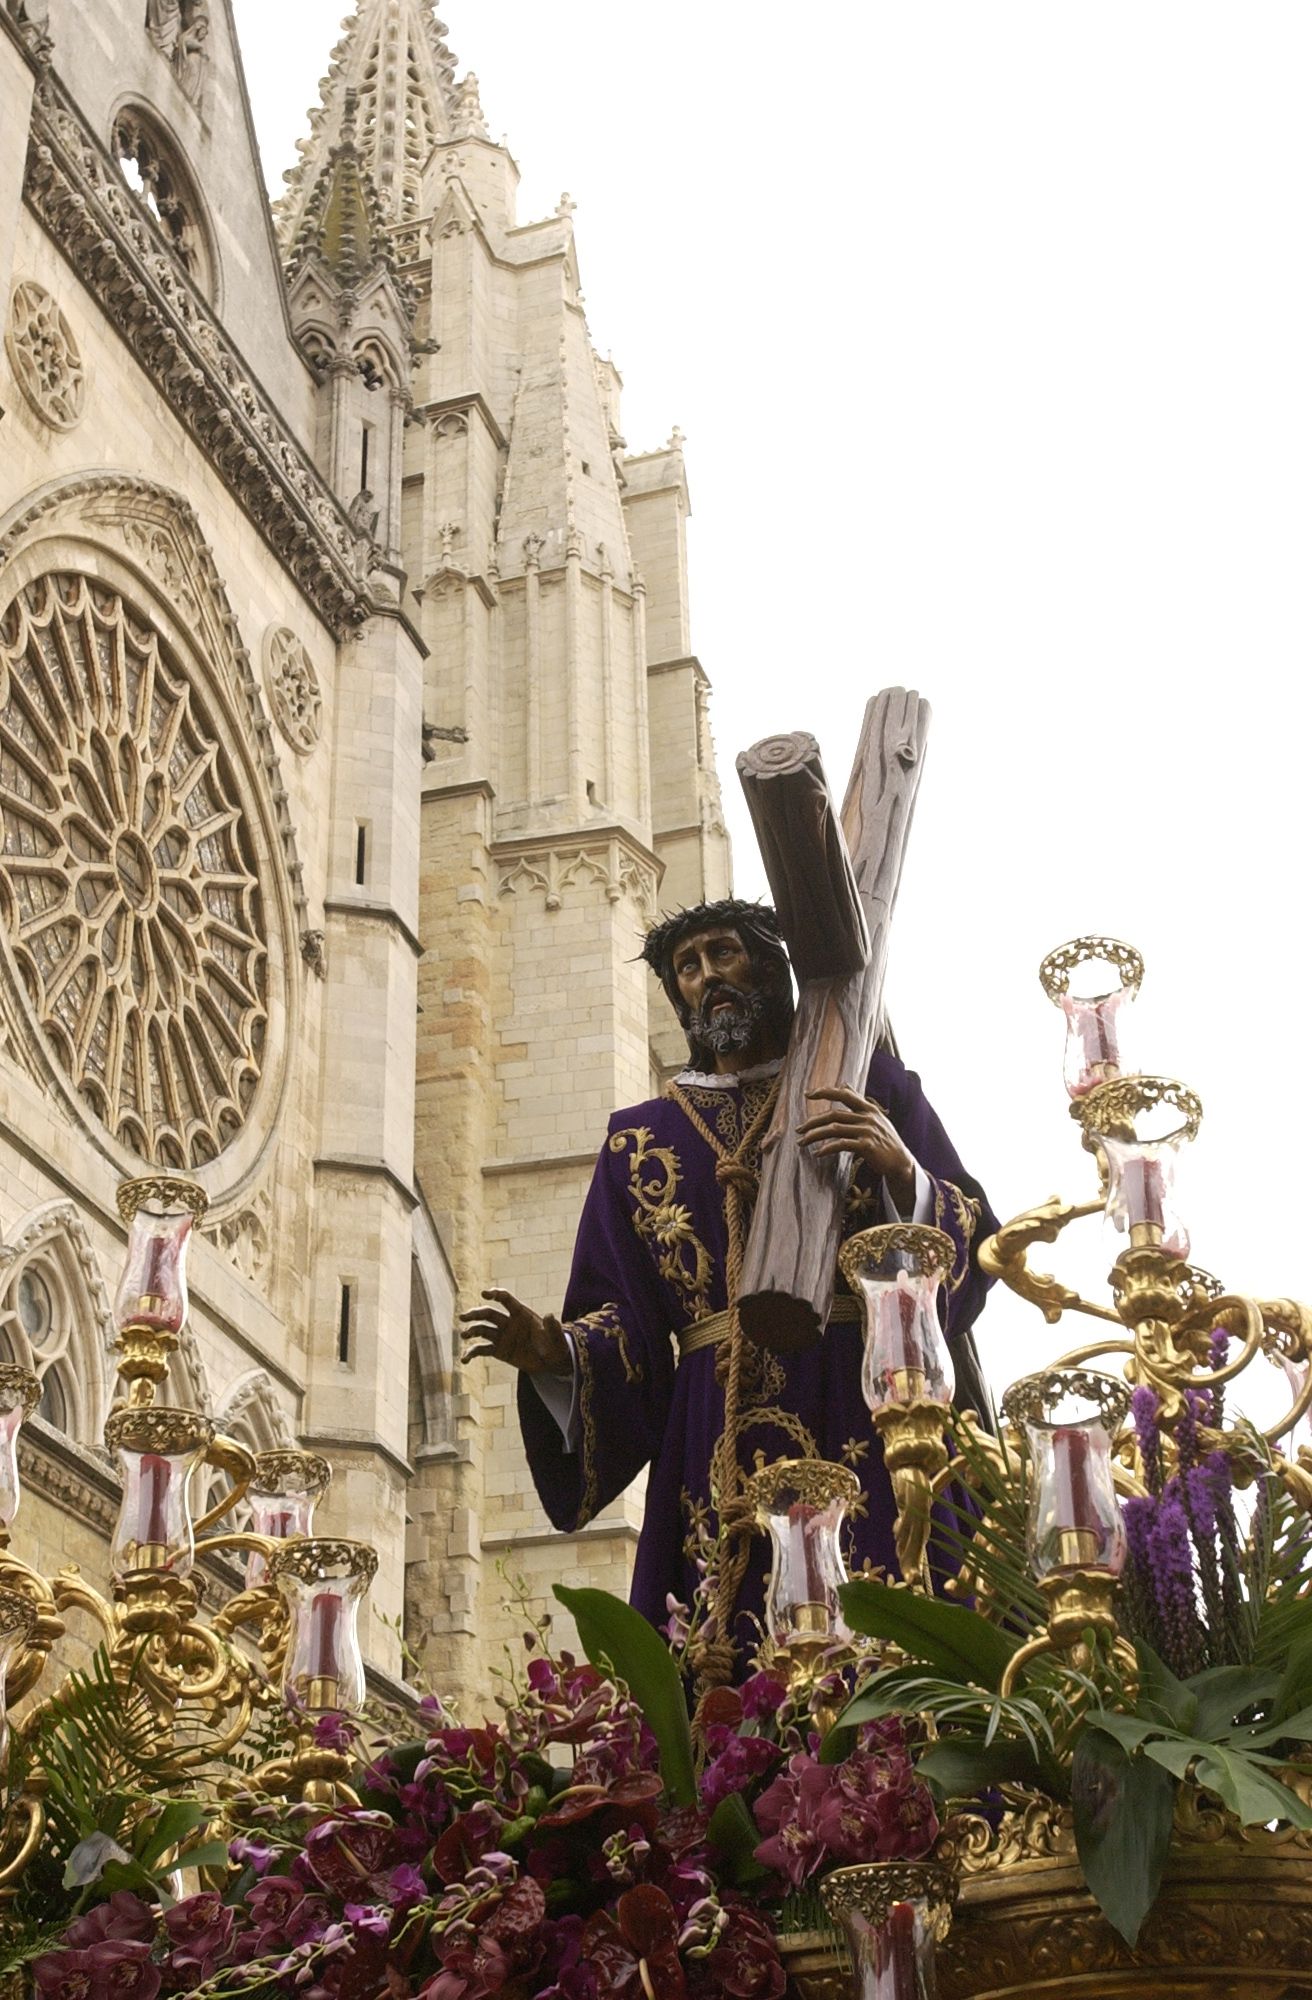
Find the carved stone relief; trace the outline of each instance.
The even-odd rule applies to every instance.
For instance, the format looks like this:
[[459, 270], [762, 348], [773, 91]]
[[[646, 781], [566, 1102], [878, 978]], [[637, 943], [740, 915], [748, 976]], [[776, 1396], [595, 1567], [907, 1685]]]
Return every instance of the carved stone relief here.
[[85, 369], [71, 328], [53, 296], [33, 280], [19, 280], [14, 286], [5, 346], [19, 388], [37, 415], [54, 430], [65, 431], [73, 428], [83, 415], [86, 387]]
[[125, 340], [151, 380], [229, 485], [266, 541], [334, 632], [343, 635], [368, 615], [368, 592], [354, 573], [354, 537], [338, 504], [297, 440], [257, 386], [203, 297], [182, 277], [177, 260], [123, 180], [122, 173], [73, 107], [53, 73], [46, 72], [37, 87], [24, 193], [39, 220]]
[[627, 896], [633, 901], [646, 922], [655, 922], [657, 881], [655, 868], [616, 839], [592, 845], [572, 845], [560, 849], [534, 850], [498, 862], [498, 895], [512, 895], [535, 892], [542, 895], [547, 911], [561, 909], [564, 891], [569, 887], [595, 885], [603, 889], [608, 901], [615, 904]]
[[301, 755], [308, 755], [319, 742], [322, 729], [322, 696], [318, 678], [308, 651], [294, 632], [286, 626], [274, 626], [266, 634], [264, 666], [266, 686], [274, 719], [286, 740]]

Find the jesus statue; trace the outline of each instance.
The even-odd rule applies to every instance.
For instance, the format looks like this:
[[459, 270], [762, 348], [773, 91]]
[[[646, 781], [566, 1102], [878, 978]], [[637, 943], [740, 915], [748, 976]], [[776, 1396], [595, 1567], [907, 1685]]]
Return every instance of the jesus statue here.
[[[518, 1408], [524, 1444], [541, 1503], [558, 1530], [576, 1531], [614, 1500], [645, 1466], [650, 1469], [631, 1600], [655, 1624], [694, 1599], [698, 1559], [716, 1533], [710, 1470], [724, 1423], [723, 1356], [728, 1335], [726, 1180], [749, 1189], [759, 1172], [761, 1140], [773, 1111], [794, 1013], [790, 967], [771, 908], [731, 899], [682, 911], [651, 930], [643, 948], [688, 1036], [689, 1062], [660, 1097], [613, 1114], [581, 1218], [562, 1315], [541, 1315], [503, 1289], [484, 1292], [486, 1304], [466, 1314], [467, 1360], [486, 1355], [520, 1370]], [[883, 1048], [873, 1057], [864, 1094], [841, 1089], [818, 1092], [798, 1139], [817, 1156], [850, 1154], [855, 1160], [842, 1233], [898, 1220], [931, 1223], [952, 1238], [955, 1255], [945, 1286], [947, 1340], [955, 1363], [958, 1405], [991, 1415], [971, 1331], [986, 1290], [972, 1250], [996, 1225], [979, 1184], [966, 1172], [915, 1076]], [[852, 1567], [877, 1566], [896, 1578], [893, 1493], [860, 1389], [862, 1338], [855, 1301], [841, 1288], [824, 1338], [806, 1352], [780, 1356], [748, 1344], [739, 1394], [739, 1462], [811, 1456], [848, 1464], [860, 1479], [865, 1505], [854, 1508]], [[738, 1598], [732, 1639], [748, 1653], [763, 1600], [764, 1546], [758, 1537]]]

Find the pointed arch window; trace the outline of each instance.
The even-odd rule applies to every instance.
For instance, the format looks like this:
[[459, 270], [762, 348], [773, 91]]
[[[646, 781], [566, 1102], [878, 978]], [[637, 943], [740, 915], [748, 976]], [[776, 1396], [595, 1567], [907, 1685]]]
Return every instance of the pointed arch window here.
[[114, 119], [110, 146], [123, 178], [189, 277], [212, 303], [217, 303], [217, 262], [198, 191], [179, 151], [148, 112], [136, 105], [122, 108]]
[[75, 1353], [79, 1305], [59, 1258], [38, 1250], [24, 1261], [11, 1278], [0, 1303], [0, 1356], [34, 1372], [42, 1388], [36, 1413], [55, 1428], [69, 1435], [83, 1435], [88, 1428], [81, 1405], [95, 1403], [94, 1383], [79, 1384]]

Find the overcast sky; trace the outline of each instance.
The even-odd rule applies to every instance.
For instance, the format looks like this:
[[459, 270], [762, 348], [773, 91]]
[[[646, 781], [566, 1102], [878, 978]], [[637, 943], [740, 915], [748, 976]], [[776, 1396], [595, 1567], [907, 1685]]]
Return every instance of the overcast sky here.
[[[1310, 964], [1305, 876], [1312, 521], [1311, 10], [1302, 4], [961, 4], [785, 6], [745, 0], [449, 0], [449, 41], [522, 167], [521, 221], [544, 215], [570, 190], [592, 335], [625, 373], [625, 435], [635, 451], [684, 429], [691, 490], [694, 645], [708, 671], [741, 889], [764, 886], [733, 774], [733, 753], [769, 730], [810, 728], [841, 794], [865, 696], [884, 684], [915, 685], [934, 703], [934, 728], [899, 912], [889, 995], [902, 1048], [1004, 1215], [1054, 1191], [1084, 1195], [1093, 1173], [1069, 1125], [1060, 1074], [1062, 1026], [1035, 979], [1044, 951], [1081, 931], [1105, 930], [1137, 944], [1149, 962], [1136, 1039], [1140, 1065], [1188, 1080], [1206, 1108], [1187, 1197], [1196, 1259], [1241, 1288], [1312, 1297], [1312, 1244], [1304, 1212]], [[336, 34], [342, 0], [235, 0], [267, 174], [276, 192]], [[984, 1321], [986, 1355], [997, 1382], [1070, 1341], [1004, 1299]]]

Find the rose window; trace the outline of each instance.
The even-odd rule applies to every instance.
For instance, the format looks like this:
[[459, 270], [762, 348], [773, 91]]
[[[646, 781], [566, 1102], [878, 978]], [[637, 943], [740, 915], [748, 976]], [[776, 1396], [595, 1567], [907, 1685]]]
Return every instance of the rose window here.
[[267, 1019], [265, 919], [259, 881], [235, 775], [195, 691], [160, 639], [116, 591], [82, 575], [60, 574], [32, 581], [0, 617], [0, 926], [47, 1048], [78, 1094], [121, 1144], [145, 1160], [177, 1168], [195, 1167], [215, 1157], [240, 1130], [259, 1079]]

